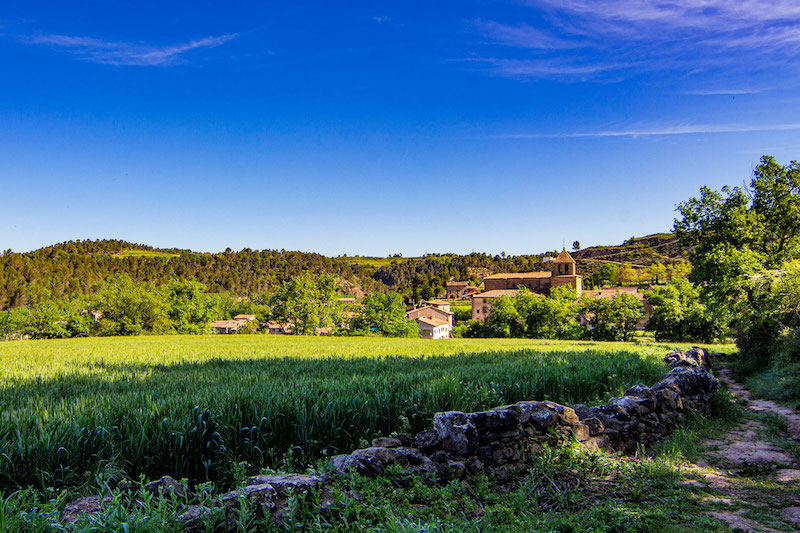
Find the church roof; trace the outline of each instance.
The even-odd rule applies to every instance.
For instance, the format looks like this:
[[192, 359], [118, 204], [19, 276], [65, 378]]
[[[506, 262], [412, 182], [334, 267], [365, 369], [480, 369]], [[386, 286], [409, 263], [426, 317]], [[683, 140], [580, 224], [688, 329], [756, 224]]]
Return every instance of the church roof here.
[[556, 263], [575, 263], [575, 261], [566, 249], [563, 249], [561, 253], [558, 256], [553, 262]]

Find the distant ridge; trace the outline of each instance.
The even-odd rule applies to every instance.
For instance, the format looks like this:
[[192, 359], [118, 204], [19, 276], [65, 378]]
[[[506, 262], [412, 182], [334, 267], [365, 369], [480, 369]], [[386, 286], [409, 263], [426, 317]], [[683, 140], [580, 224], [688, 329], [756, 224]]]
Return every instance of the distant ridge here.
[[[138, 281], [162, 283], [172, 278], [195, 279], [205, 284], [210, 292], [227, 292], [239, 296], [254, 296], [266, 292], [271, 292], [283, 282], [304, 272], [333, 274], [339, 279], [343, 292], [354, 295], [378, 291], [396, 291], [426, 297], [441, 293], [448, 279], [468, 280], [478, 284], [486, 273], [535, 271], [549, 268], [543, 260], [547, 253], [511, 256], [476, 253], [466, 254], [438, 253], [417, 257], [375, 257], [349, 256], [329, 257], [315, 253], [278, 250], [244, 250], [213, 253], [202, 253], [181, 249], [159, 249], [148, 245], [111, 239], [67, 241], [24, 253], [4, 252], [0, 257], [0, 309], [40, 303], [46, 300], [79, 297], [96, 293], [115, 275], [125, 274]], [[686, 261], [687, 251], [680, 249], [672, 233], [660, 233], [632, 239], [615, 246], [596, 246], [571, 252], [578, 263], [578, 273], [587, 276], [599, 270], [604, 263], [628, 263], [645, 266], [659, 261], [666, 264]]]

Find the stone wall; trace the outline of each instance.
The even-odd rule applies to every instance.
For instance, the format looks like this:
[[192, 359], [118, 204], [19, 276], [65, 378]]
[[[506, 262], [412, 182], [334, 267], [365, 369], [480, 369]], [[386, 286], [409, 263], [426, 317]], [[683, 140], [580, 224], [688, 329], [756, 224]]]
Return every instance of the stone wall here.
[[[381, 475], [391, 465], [407, 476], [416, 474], [426, 478], [450, 479], [483, 472], [506, 479], [546, 445], [553, 446], [566, 440], [574, 440], [586, 447], [613, 451], [630, 452], [668, 435], [690, 409], [709, 414], [718, 382], [706, 367], [707, 355], [703, 350], [694, 349], [685, 353], [675, 352], [668, 354], [663, 360], [673, 368], [651, 387], [636, 384], [623, 395], [595, 408], [582, 405], [567, 406], [548, 401], [526, 401], [473, 413], [454, 411], [435, 413], [432, 427], [414, 436], [407, 434], [373, 440], [371, 447], [330, 458], [329, 474], [321, 476], [288, 474], [251, 477], [245, 487], [216, 497], [212, 506], [227, 509], [235, 507], [242, 498], [250, 499], [262, 511], [279, 520], [289, 495], [313, 489], [321, 490], [323, 508], [326, 504], [326, 485], [334, 474], [354, 471], [367, 476]], [[102, 511], [111, 502], [111, 495], [86, 497], [66, 505], [62, 516], [64, 522], [73, 522], [83, 515]], [[208, 505], [187, 505], [177, 519], [188, 530], [200, 529], [203, 516], [211, 512]], [[144, 490], [148, 494], [171, 493], [190, 496], [187, 489], [171, 478], [165, 477], [145, 485]], [[132, 485], [126, 488], [117, 487], [117, 491], [128, 491], [132, 507], [142, 502], [142, 494]]]
[[414, 436], [401, 435], [397, 438], [374, 439], [371, 447], [331, 458], [330, 471], [345, 473], [354, 470], [364, 475], [379, 475], [390, 465], [399, 464], [404, 472], [426, 476], [434, 475], [444, 479], [485, 471], [502, 479], [508, 477], [545, 444], [553, 446], [562, 441], [574, 439], [585, 447], [612, 451], [631, 452], [639, 446], [651, 443], [671, 433], [676, 424], [684, 418], [688, 407], [708, 414], [718, 381], [706, 367], [706, 355], [703, 350], [693, 349], [686, 353], [673, 352], [665, 356], [665, 362], [674, 368], [651, 387], [636, 385], [627, 390], [624, 396], [612, 399], [606, 404], [594, 407], [582, 405], [567, 406], [548, 401], [526, 401], [473, 413], [454, 411], [435, 413], [433, 427]]

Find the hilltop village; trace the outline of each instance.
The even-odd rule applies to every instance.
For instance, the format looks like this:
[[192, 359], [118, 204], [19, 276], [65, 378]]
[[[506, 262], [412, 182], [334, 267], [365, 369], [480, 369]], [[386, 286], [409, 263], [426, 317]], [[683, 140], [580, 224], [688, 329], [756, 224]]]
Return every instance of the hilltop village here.
[[[453, 334], [454, 314], [450, 306], [465, 301], [470, 302], [472, 321], [485, 322], [491, 314], [493, 304], [498, 297], [516, 297], [522, 290], [545, 298], [549, 297], [552, 291], [560, 287], [570, 287], [578, 299], [582, 296], [590, 298], [611, 299], [620, 294], [628, 294], [638, 299], [644, 307], [645, 315], [637, 326], [642, 329], [646, 323], [650, 310], [644, 294], [635, 287], [620, 287], [583, 291], [583, 277], [576, 272], [576, 261], [565, 248], [558, 256], [549, 260], [550, 269], [545, 271], [506, 273], [498, 273], [485, 276], [481, 287], [470, 286], [467, 281], [450, 281], [446, 283], [444, 299], [432, 299], [407, 304], [404, 317], [416, 323], [420, 339], [449, 339]], [[219, 335], [254, 331], [258, 328], [257, 316], [252, 314], [239, 314], [228, 320], [213, 321], [210, 325], [211, 330]], [[359, 316], [361, 304], [354, 297], [336, 298], [337, 303], [347, 308], [339, 327], [348, 329], [348, 320]], [[266, 332], [279, 335], [293, 333], [294, 325], [289, 321], [279, 322], [271, 319], [266, 325]], [[331, 335], [333, 326], [315, 327], [315, 335]], [[585, 314], [576, 314], [577, 321], [584, 327], [590, 324], [590, 317]]]

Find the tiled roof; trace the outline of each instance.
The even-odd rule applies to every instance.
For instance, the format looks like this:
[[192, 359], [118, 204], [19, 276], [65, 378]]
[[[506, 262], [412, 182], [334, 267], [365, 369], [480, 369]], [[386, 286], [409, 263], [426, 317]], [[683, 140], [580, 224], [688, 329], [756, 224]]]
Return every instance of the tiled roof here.
[[492, 290], [472, 295], [473, 298], [493, 298], [501, 296], [514, 296], [519, 293], [519, 289], [498, 289], [496, 290]]
[[548, 278], [552, 276], [552, 273], [549, 271], [541, 271], [537, 272], [509, 273], [500, 273], [487, 276], [483, 279], [490, 279], [488, 280], [499, 279], [516, 279], [539, 278]]
[[418, 318], [417, 321], [420, 322], [436, 327], [448, 324], [450, 323], [447, 321], [442, 320], [434, 318]]
[[213, 328], [237, 328], [241, 326], [242, 322], [238, 320], [222, 320], [220, 321], [216, 321], [212, 322], [210, 326]]
[[455, 313], [448, 311], [444, 310], [434, 306], [427, 305], [419, 308], [412, 309], [406, 312], [406, 317], [409, 317], [409, 315], [419, 311], [428, 311], [445, 315], [452, 315]]
[[450, 305], [450, 303], [445, 301], [439, 300], [428, 300], [423, 303], [435, 306], [448, 305]]
[[554, 261], [556, 263], [575, 263], [575, 261], [566, 249], [563, 249], [562, 251]]
[[446, 287], [464, 287], [466, 286], [470, 283], [466, 281], [449, 281], [446, 283]]

